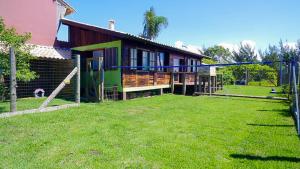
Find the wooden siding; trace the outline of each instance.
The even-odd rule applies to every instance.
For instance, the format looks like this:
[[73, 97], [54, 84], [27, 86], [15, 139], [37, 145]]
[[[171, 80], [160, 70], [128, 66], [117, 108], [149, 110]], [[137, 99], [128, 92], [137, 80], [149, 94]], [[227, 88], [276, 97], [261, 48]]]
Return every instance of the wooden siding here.
[[87, 30], [82, 28], [70, 26], [69, 29], [69, 38], [70, 46], [72, 47], [76, 47], [94, 44], [108, 42], [109, 42], [121, 39], [103, 32]]
[[129, 71], [125, 71], [127, 72], [123, 72], [123, 80], [122, 80], [124, 89], [125, 88], [132, 87], [154, 86], [157, 85], [169, 85], [170, 83], [171, 77], [170, 73], [164, 72], [147, 72]]

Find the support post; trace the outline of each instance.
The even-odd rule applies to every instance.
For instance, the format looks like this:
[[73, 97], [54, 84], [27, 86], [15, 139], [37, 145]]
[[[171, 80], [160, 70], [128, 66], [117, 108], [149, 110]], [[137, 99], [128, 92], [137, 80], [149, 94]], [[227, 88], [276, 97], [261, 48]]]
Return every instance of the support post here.
[[211, 90], [211, 76], [209, 74], [208, 81], [208, 85], [209, 95], [211, 96], [212, 91]]
[[183, 73], [183, 79], [182, 92], [183, 95], [186, 95], [186, 73]]
[[174, 94], [174, 74], [175, 73], [171, 72], [171, 93]]
[[198, 86], [197, 85], [198, 81], [197, 76], [198, 78], [198, 73], [196, 71], [194, 79], [194, 93], [197, 92], [197, 88]]
[[163, 88], [161, 88], [160, 91], [160, 95], [163, 95]]
[[280, 55], [280, 66], [279, 70], [280, 68], [279, 73], [280, 74], [279, 77], [280, 75], [279, 79], [280, 77], [279, 84], [281, 87], [283, 83], [282, 69], [282, 55]]
[[99, 57], [99, 63], [100, 79], [100, 86], [99, 97], [100, 101], [102, 101], [103, 103], [104, 99], [104, 76], [103, 61], [103, 57]]
[[77, 73], [78, 69], [76, 66], [72, 71], [60, 84], [50, 95], [43, 103], [39, 108], [40, 110], [46, 108], [50, 102], [54, 99], [65, 86], [65, 85], [69, 83], [73, 76]]
[[10, 112], [16, 112], [17, 108], [16, 107], [16, 102], [17, 96], [16, 89], [17, 85], [16, 78], [16, 61], [14, 49], [12, 46], [10, 49]]
[[80, 102], [80, 89], [81, 91], [80, 82], [80, 55], [78, 54], [75, 55], [75, 60], [77, 69], [76, 84], [76, 91], [75, 102], [79, 104]]
[[123, 99], [124, 101], [127, 100], [127, 93], [123, 91]]
[[214, 85], [215, 89], [214, 87], [214, 92], [218, 91], [217, 90], [217, 84], [218, 86], [217, 81], [217, 76], [214, 77], [215, 79]]
[[223, 90], [223, 74], [221, 74], [221, 90]]
[[203, 77], [199, 76], [198, 88], [198, 92], [201, 94], [202, 90], [202, 78]]

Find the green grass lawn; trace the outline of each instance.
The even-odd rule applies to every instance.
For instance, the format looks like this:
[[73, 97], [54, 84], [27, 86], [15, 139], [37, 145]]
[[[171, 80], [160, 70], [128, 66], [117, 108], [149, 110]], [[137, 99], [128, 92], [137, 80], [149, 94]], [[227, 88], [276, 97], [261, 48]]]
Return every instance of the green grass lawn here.
[[99, 104], [84, 103], [78, 108], [73, 108], [47, 113], [24, 115], [0, 120], [0, 168], [116, 168], [284, 168], [300, 168], [300, 142], [295, 130], [294, 123], [288, 112], [288, 103], [276, 101], [236, 98], [199, 96], [199, 97], [172, 95], [165, 95], [149, 98], [144, 98], [126, 101], [110, 102]]
[[[18, 111], [32, 109], [36, 109], [40, 107], [42, 103], [47, 99], [45, 98], [27, 98], [25, 99], [18, 99], [17, 102], [17, 109]], [[68, 101], [61, 99], [55, 99], [51, 102], [50, 102], [49, 106], [61, 105], [66, 104], [74, 103], [75, 102]], [[0, 114], [5, 112], [9, 112], [10, 110], [10, 104], [7, 100], [7, 102], [0, 102]]]
[[[282, 91], [283, 90], [279, 87], [271, 87], [253, 86], [235, 85], [226, 85], [223, 90], [220, 90], [216, 93], [229, 94], [237, 94], [244, 95], [261, 96], [267, 96], [282, 97], [286, 97], [285, 95], [281, 93]], [[273, 88], [275, 89], [277, 93], [275, 94], [270, 93], [272, 89]]]

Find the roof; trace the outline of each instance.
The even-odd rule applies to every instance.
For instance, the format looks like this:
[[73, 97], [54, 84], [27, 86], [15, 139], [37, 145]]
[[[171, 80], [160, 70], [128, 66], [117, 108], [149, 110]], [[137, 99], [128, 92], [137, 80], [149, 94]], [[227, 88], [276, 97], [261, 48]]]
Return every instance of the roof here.
[[61, 48], [48, 46], [34, 45], [33, 49], [29, 52], [34, 56], [42, 58], [59, 59], [71, 59], [72, 53], [71, 55], [71, 50], [66, 48]]
[[208, 58], [210, 57], [197, 53], [195, 53], [186, 49], [182, 48], [180, 48], [166, 44], [161, 43], [156, 41], [151, 40], [141, 37], [129, 33], [113, 30], [112, 30], [105, 28], [80, 22], [67, 19], [65, 19], [65, 18], [61, 20], [63, 24], [70, 26], [73, 26], [83, 28], [88, 30], [97, 31], [104, 31], [112, 35], [120, 38], [125, 39], [133, 40], [145, 43], [148, 43], [155, 46], [165, 48], [174, 51], [190, 55], [203, 58]]
[[62, 5], [66, 7], [66, 15], [65, 13], [66, 16], [71, 14], [75, 12], [75, 9], [71, 6], [64, 0], [57, 0], [58, 2], [62, 4]]
[[[61, 48], [49, 46], [44, 46], [38, 45], [26, 44], [29, 45], [31, 47], [30, 52], [30, 54], [36, 57], [42, 58], [55, 59], [71, 59], [72, 53], [71, 55], [71, 50], [66, 48]], [[8, 52], [8, 48], [2, 43], [0, 41], [0, 51], [4, 52]]]

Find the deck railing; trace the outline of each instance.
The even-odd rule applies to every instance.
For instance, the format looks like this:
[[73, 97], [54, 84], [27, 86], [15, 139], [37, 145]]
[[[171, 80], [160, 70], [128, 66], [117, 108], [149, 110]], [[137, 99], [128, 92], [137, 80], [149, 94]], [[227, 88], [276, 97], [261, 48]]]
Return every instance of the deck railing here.
[[123, 86], [126, 87], [142, 87], [147, 86], [166, 85], [170, 85], [171, 81], [171, 73], [169, 72], [163, 72], [145, 71], [127, 71], [122, 73], [123, 77], [122, 76]]

